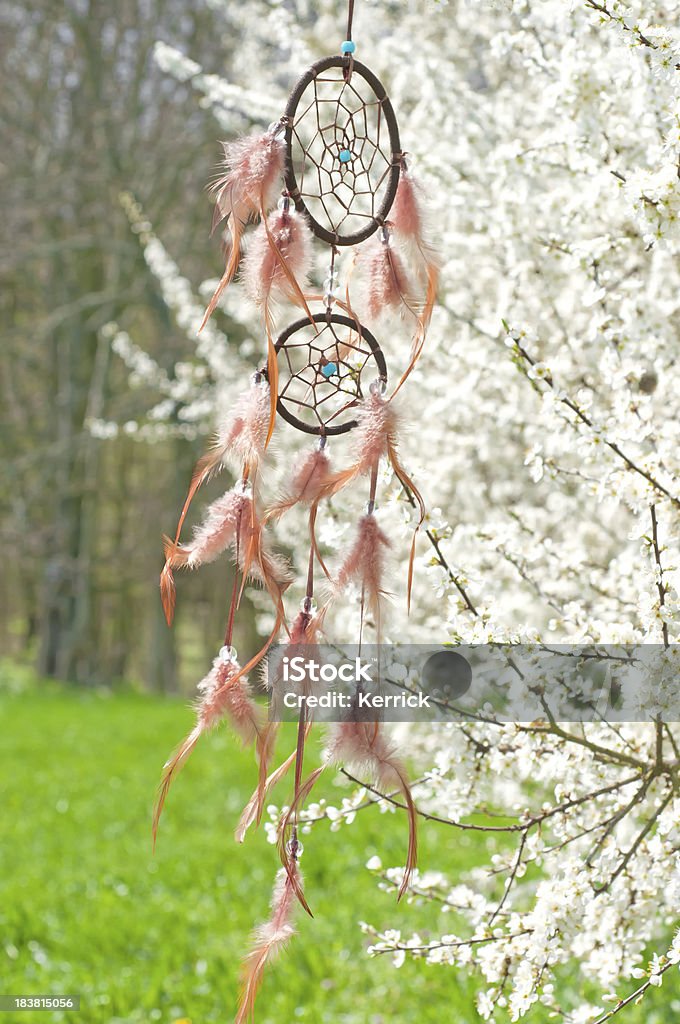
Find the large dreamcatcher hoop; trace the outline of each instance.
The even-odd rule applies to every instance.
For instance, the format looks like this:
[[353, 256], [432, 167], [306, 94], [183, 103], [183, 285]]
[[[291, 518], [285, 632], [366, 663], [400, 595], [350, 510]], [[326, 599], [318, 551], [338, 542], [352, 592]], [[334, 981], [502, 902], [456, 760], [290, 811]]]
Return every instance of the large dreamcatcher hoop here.
[[301, 78], [291, 93], [285, 112], [286, 161], [285, 166], [286, 187], [298, 211], [306, 213], [311, 230], [323, 241], [335, 246], [353, 246], [369, 238], [385, 221], [396, 196], [402, 158], [397, 120], [385, 88], [369, 68], [348, 56], [332, 56], [313, 64]]
[[280, 369], [277, 411], [290, 425], [305, 433], [324, 437], [344, 434], [357, 426], [357, 417], [337, 422], [338, 418], [358, 405], [365, 396], [362, 386], [362, 374], [371, 363], [375, 367], [370, 378], [387, 385], [387, 368], [384, 355], [373, 334], [353, 318], [338, 314], [319, 313], [312, 317], [313, 323], [306, 317], [290, 325], [279, 337], [275, 349], [287, 372], [287, 380], [282, 385]]

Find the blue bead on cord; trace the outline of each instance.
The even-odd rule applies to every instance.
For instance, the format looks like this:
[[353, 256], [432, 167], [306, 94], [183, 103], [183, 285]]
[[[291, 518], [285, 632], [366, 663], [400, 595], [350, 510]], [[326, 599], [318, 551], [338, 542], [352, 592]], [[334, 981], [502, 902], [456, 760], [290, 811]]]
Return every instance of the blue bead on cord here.
[[339, 153], [339, 160], [343, 163], [347, 163], [351, 161], [352, 155], [350, 149], [342, 149]]
[[337, 372], [337, 365], [333, 362], [328, 362], [321, 368], [321, 372], [323, 376], [327, 379], [329, 378]]
[[356, 44], [351, 40], [344, 40], [341, 45], [341, 50], [342, 54], [348, 55], [354, 53], [356, 49]]

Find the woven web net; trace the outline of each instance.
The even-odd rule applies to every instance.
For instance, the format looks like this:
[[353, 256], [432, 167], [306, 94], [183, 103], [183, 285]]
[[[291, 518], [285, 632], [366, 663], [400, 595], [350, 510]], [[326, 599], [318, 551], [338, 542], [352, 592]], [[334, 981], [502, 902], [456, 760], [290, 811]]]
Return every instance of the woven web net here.
[[310, 215], [331, 233], [348, 236], [364, 229], [379, 211], [387, 187], [392, 159], [390, 139], [381, 101], [368, 83], [356, 70], [345, 82], [343, 67], [331, 67], [320, 72], [308, 85], [299, 100], [292, 125], [292, 159], [300, 194]]
[[355, 419], [351, 413], [380, 371], [373, 351], [367, 339], [356, 330], [344, 325], [322, 321], [314, 326], [310, 323], [303, 324], [288, 338], [279, 350], [279, 408], [312, 431], [322, 433], [329, 427], [332, 434]]

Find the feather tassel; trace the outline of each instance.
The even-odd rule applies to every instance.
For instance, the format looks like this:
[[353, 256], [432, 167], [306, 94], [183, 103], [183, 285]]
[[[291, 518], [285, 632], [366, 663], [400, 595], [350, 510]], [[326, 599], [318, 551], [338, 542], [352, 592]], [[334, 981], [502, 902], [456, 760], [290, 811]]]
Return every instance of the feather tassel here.
[[426, 510], [422, 495], [400, 461], [398, 450], [398, 418], [391, 400], [387, 401], [380, 395], [378, 389], [373, 389], [357, 410], [358, 425], [353, 434], [355, 461], [346, 469], [329, 475], [319, 488], [320, 498], [330, 498], [358, 477], [375, 472], [381, 456], [387, 457], [395, 474], [409, 496], [413, 497], [419, 511], [419, 519], [414, 533], [409, 562], [407, 601], [410, 610], [411, 590], [417, 533], [425, 518]]
[[[230, 414], [218, 430], [211, 448], [197, 463], [178, 523], [172, 548], [178, 548], [182, 527], [193, 498], [202, 485], [219, 472], [227, 461], [243, 472], [244, 478], [255, 478], [261, 460], [265, 451], [270, 411], [270, 391], [268, 382], [256, 374], [249, 389], [241, 394]], [[167, 560], [161, 575], [161, 596], [167, 622], [171, 626], [174, 615], [176, 592], [171, 566]]]
[[399, 254], [391, 243], [389, 229], [384, 227], [382, 238], [378, 240], [372, 240], [359, 255], [357, 262], [357, 271], [361, 278], [361, 295], [359, 303], [370, 319], [378, 319], [388, 310], [405, 312], [409, 311], [414, 312], [412, 290], [408, 273]]
[[257, 518], [252, 497], [238, 485], [210, 505], [201, 524], [195, 528], [192, 542], [186, 545], [179, 544], [168, 537], [164, 537], [166, 564], [161, 586], [167, 603], [169, 586], [174, 592], [174, 579], [171, 572], [178, 568], [195, 568], [213, 561], [230, 547], [234, 549], [238, 567], [243, 573], [244, 580], [249, 577], [263, 583], [278, 605], [283, 592], [293, 580], [285, 560], [271, 552], [264, 541], [261, 525]]
[[399, 901], [406, 891], [417, 862], [417, 814], [407, 775], [396, 748], [386, 737], [380, 722], [350, 720], [334, 726], [326, 752], [327, 763], [350, 765], [354, 773], [369, 773], [378, 787], [384, 790], [397, 789], [402, 793], [407, 807], [409, 823], [409, 837], [405, 870], [398, 894]]
[[[243, 842], [248, 829], [255, 821], [259, 821], [265, 798], [273, 787], [283, 779], [295, 762], [298, 752], [296, 748], [285, 760], [264, 782], [260, 781], [257, 788], [244, 808], [235, 833], [237, 842]], [[308, 613], [301, 611], [293, 622], [288, 639], [288, 645], [305, 645], [316, 644], [323, 625], [324, 609], [318, 615], [311, 617]], [[308, 722], [305, 726], [304, 739], [308, 736], [312, 724]]]
[[[260, 800], [259, 786], [254, 792], [244, 809], [235, 831], [235, 838], [237, 842], [242, 843], [250, 826], [256, 821], [258, 804]], [[263, 800], [270, 792], [286, 775], [295, 761], [297, 750], [295, 749], [288, 756], [265, 780], [262, 796]], [[311, 722], [306, 725], [306, 735], [308, 735], [311, 728]]]
[[230, 233], [225, 271], [209, 304], [199, 329], [202, 330], [218, 303], [225, 289], [234, 277], [240, 260], [241, 240], [245, 226], [260, 215], [260, 211], [269, 209], [274, 202], [282, 174], [284, 155], [284, 143], [278, 122], [262, 135], [257, 135], [223, 144], [224, 152], [224, 173], [220, 174], [210, 188], [216, 199], [212, 231], [225, 219]]
[[209, 673], [198, 685], [199, 697], [196, 703], [196, 725], [165, 764], [154, 811], [152, 828], [154, 848], [156, 841], [159, 821], [171, 783], [202, 735], [215, 727], [218, 723], [227, 718], [245, 745], [257, 744], [259, 757], [267, 757], [267, 736], [269, 728], [264, 709], [253, 700], [247, 678], [236, 662], [216, 657]]
[[403, 160], [397, 191], [391, 212], [390, 221], [395, 237], [415, 252], [417, 277], [425, 292], [419, 303], [420, 308], [418, 328], [414, 337], [409, 364], [397, 386], [395, 394], [412, 371], [423, 349], [426, 334], [432, 315], [436, 298], [439, 274], [439, 263], [434, 249], [425, 239], [425, 219], [421, 196], [422, 190]]
[[336, 593], [343, 592], [351, 582], [357, 584], [361, 587], [362, 601], [362, 617], [365, 608], [373, 615], [378, 640], [380, 644], [383, 600], [386, 595], [383, 585], [384, 567], [386, 550], [391, 547], [391, 542], [380, 528], [374, 514], [370, 513], [360, 519], [356, 538], [339, 570], [335, 585]]
[[324, 487], [330, 475], [330, 459], [324, 449], [316, 448], [297, 457], [285, 495], [267, 510], [262, 521], [275, 520], [298, 504], [306, 506], [319, 502]]
[[274, 330], [272, 306], [277, 299], [286, 299], [303, 307], [311, 319], [311, 314], [302, 289], [305, 284], [311, 261], [311, 233], [304, 219], [294, 210], [286, 199], [282, 209], [267, 217], [263, 208], [261, 225], [256, 231], [245, 259], [244, 272], [244, 282], [247, 292], [258, 307], [262, 309], [266, 326], [268, 350], [267, 371], [270, 384], [270, 412], [266, 442], [268, 444], [274, 428], [278, 390], [278, 361], [273, 339]]
[[390, 439], [396, 446], [397, 426], [397, 417], [394, 407], [376, 391], [372, 390], [368, 397], [357, 407], [357, 426], [352, 432], [352, 449], [356, 459], [347, 469], [330, 474], [319, 488], [319, 498], [331, 497], [356, 478], [373, 472], [381, 457], [387, 456]]
[[[296, 748], [289, 760], [295, 764], [295, 790], [293, 802], [287, 812], [283, 815], [279, 825], [279, 852], [283, 866], [287, 871], [291, 870], [290, 846], [288, 841], [299, 808], [310, 791], [320, 771], [313, 773], [313, 778], [301, 783], [301, 775], [305, 744], [310, 728], [310, 722], [302, 712], [298, 725], [298, 738]], [[301, 646], [305, 648], [317, 644], [322, 627], [325, 609], [315, 616], [304, 610], [300, 611], [292, 625], [288, 642], [289, 646]], [[302, 906], [309, 915], [313, 916], [302, 890], [293, 876], [291, 880], [297, 898]], [[315, 684], [310, 680], [305, 680], [300, 683], [302, 691], [308, 694], [314, 692]], [[273, 680], [273, 685], [277, 685], [277, 680]], [[310, 652], [305, 651], [307, 658]]]
[[296, 903], [292, 878], [301, 886], [302, 880], [297, 860], [293, 860], [290, 872], [282, 869], [278, 872], [271, 902], [271, 916], [266, 923], [258, 927], [253, 937], [253, 945], [244, 962], [242, 977], [242, 988], [235, 1024], [243, 1024], [252, 1019], [258, 990], [262, 982], [265, 969], [282, 951], [295, 933], [293, 918]]
[[288, 205], [273, 213], [256, 230], [244, 261], [243, 280], [247, 293], [257, 306], [264, 311], [266, 320], [270, 323], [270, 309], [272, 302], [282, 298], [299, 305], [311, 263], [311, 232], [304, 218]]

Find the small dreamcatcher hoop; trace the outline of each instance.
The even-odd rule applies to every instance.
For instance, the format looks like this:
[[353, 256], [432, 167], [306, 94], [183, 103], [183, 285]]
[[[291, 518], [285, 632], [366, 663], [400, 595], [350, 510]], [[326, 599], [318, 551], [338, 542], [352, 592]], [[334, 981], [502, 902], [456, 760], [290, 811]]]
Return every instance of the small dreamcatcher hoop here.
[[344, 56], [331, 56], [312, 65], [295, 86], [285, 110], [286, 140], [285, 184], [298, 212], [306, 212], [312, 232], [331, 245], [351, 246], [367, 239], [384, 223], [395, 198], [400, 174], [401, 155], [398, 125], [391, 102], [380, 80], [364, 64]]
[[343, 435], [357, 425], [356, 419], [337, 421], [345, 412], [355, 407], [363, 396], [361, 376], [372, 361], [375, 371], [370, 377], [387, 383], [387, 366], [382, 350], [372, 333], [353, 318], [344, 315], [325, 312], [313, 315], [313, 325], [307, 317], [296, 321], [279, 336], [275, 348], [287, 371], [288, 378], [280, 387], [277, 402], [277, 409], [282, 418], [302, 432], [319, 436]]

